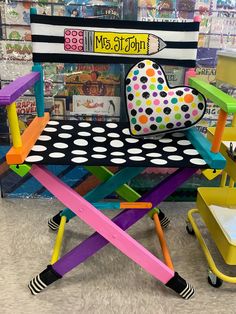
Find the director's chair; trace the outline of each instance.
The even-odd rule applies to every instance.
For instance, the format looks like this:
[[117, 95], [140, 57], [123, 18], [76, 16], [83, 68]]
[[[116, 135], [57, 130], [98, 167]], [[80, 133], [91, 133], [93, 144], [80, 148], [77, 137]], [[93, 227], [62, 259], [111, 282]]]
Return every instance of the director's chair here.
[[[160, 224], [163, 217], [155, 207], [164, 200], [200, 168], [223, 169], [225, 165], [225, 159], [219, 152], [222, 134], [228, 113], [235, 112], [236, 104], [235, 100], [213, 87], [194, 78], [189, 79], [191, 87], [186, 86], [170, 87], [161, 68], [156, 62], [194, 68], [195, 64], [199, 25], [198, 21], [182, 23], [175, 22], [167, 23], [159, 22], [155, 23], [139, 22], [101, 20], [46, 16], [37, 15], [36, 9], [31, 8], [31, 21], [34, 65], [33, 72], [14, 81], [0, 91], [0, 106], [6, 106], [13, 142], [13, 146], [7, 154], [6, 159], [12, 170], [22, 176], [29, 173], [34, 177], [60, 201], [67, 207], [49, 222], [50, 227], [59, 229], [51, 262], [44, 271], [31, 280], [29, 286], [32, 294], [37, 294], [109, 243], [113, 245], [152, 275], [185, 299], [190, 298], [194, 293], [194, 289], [175, 270], [170, 260]], [[128, 122], [85, 122], [58, 120], [51, 120], [49, 114], [44, 112], [43, 73], [41, 62], [50, 62], [137, 63], [128, 73], [126, 79], [126, 95]], [[84, 167], [102, 182], [83, 197], [45, 168], [48, 164], [74, 164]], [[124, 231], [148, 213], [153, 218], [163, 248], [166, 264], [157, 258]], [[65, 223], [76, 215], [94, 229], [95, 233], [61, 258], [59, 254]], [[179, 168], [175, 172], [144, 195], [140, 196], [125, 183], [150, 166]], [[15, 105], [15, 100], [34, 85], [37, 105], [37, 116], [20, 137], [19, 128]], [[215, 138], [212, 145], [197, 130], [194, 126], [204, 113], [204, 98], [202, 94], [214, 101], [221, 108], [215, 134]], [[98, 208], [106, 205], [98, 202], [114, 191], [128, 203], [118, 205], [126, 208], [110, 221]], [[121, 169], [114, 174], [107, 166], [117, 166]], [[155, 104], [155, 118], [150, 112]], [[170, 111], [174, 112], [174, 117], [169, 117]], [[150, 92], [152, 96], [153, 105], [150, 101]]]

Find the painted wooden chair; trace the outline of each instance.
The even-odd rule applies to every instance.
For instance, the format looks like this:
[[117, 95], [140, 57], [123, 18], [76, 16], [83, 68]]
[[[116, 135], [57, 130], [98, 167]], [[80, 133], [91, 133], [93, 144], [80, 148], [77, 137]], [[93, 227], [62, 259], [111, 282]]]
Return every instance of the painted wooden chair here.
[[[31, 12], [31, 18], [34, 66], [31, 73], [14, 81], [0, 91], [0, 106], [6, 106], [14, 145], [6, 155], [6, 159], [12, 170], [22, 176], [29, 173], [34, 177], [60, 201], [67, 207], [48, 223], [56, 229], [60, 225], [51, 263], [46, 269], [30, 281], [29, 288], [33, 294], [37, 294], [109, 243], [113, 245], [152, 275], [185, 299], [191, 298], [195, 290], [174, 269], [166, 248], [156, 206], [170, 195], [200, 168], [222, 169], [226, 166], [224, 157], [218, 152], [227, 114], [236, 111], [236, 101], [213, 86], [194, 78], [189, 79], [191, 87], [184, 87], [187, 94], [192, 87], [217, 104], [221, 109], [212, 146], [194, 127], [182, 131], [174, 130], [161, 137], [132, 136], [132, 132], [138, 132], [143, 129], [134, 122], [135, 128], [127, 122], [95, 122], [59, 121], [51, 120], [49, 114], [44, 112], [43, 69], [40, 62], [63, 62], [136, 63], [140, 70], [146, 65], [153, 66], [148, 75], [160, 70], [154, 61], [158, 60], [161, 64], [172, 64], [193, 68], [195, 64], [197, 45], [199, 22], [175, 23], [155, 23], [120, 21], [109, 21], [42, 16], [33, 8]], [[84, 167], [102, 182], [83, 197], [46, 169], [44, 165], [55, 164], [72, 164]], [[155, 223], [161, 238], [166, 264], [157, 258], [124, 231], [149, 212]], [[150, 166], [179, 168], [175, 172], [142, 197], [125, 183]], [[76, 215], [96, 231], [90, 237], [59, 259], [59, 254], [65, 223]], [[15, 100], [33, 85], [35, 89], [37, 108], [37, 116], [21, 136], [19, 130], [15, 104]], [[111, 220], [98, 210], [99, 201], [114, 191], [125, 201], [136, 203], [118, 205], [127, 208]], [[131, 103], [134, 99], [130, 92], [136, 89], [135, 81], [139, 70], [133, 67], [127, 78], [127, 98]], [[114, 174], [106, 166], [118, 166], [122, 168]], [[168, 95], [168, 85], [163, 91]], [[183, 102], [180, 94], [176, 99]], [[146, 119], [135, 117], [141, 122]], [[158, 84], [163, 85], [163, 77]], [[173, 99], [173, 89], [170, 94]], [[140, 61], [148, 58], [152, 60]], [[142, 88], [146, 89], [144, 82]], [[150, 205], [153, 209], [150, 213]], [[155, 81], [154, 75], [151, 79]]]

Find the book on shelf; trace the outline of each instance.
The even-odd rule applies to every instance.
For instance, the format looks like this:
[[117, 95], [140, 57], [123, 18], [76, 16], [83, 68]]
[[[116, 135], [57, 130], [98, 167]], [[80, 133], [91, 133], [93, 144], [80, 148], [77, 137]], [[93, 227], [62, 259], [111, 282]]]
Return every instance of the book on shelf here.
[[102, 64], [80, 64], [76, 65], [65, 65], [65, 71], [69, 71], [65, 75], [65, 87], [66, 95], [72, 97], [72, 101], [71, 114], [91, 115], [94, 114], [100, 116], [100, 115], [107, 116], [119, 116], [120, 112], [120, 100], [121, 84], [120, 86], [121, 78], [122, 66], [118, 65]]
[[[9, 25], [11, 24], [18, 25], [29, 25], [30, 23], [30, 9], [32, 5], [32, 1], [8, 1], [10, 2], [6, 2], [4, 7], [5, 11], [5, 23]], [[41, 1], [38, 3], [34, 3], [34, 5], [37, 9], [38, 14], [42, 14], [51, 15], [52, 11], [51, 10], [51, 6], [48, 2], [50, 1]]]
[[117, 0], [110, 1], [102, 0], [94, 0], [65, 0], [65, 13], [64, 11], [65, 16], [78, 17], [84, 17], [110, 19], [120, 19], [122, 14], [121, 6], [120, 5], [121, 1]]

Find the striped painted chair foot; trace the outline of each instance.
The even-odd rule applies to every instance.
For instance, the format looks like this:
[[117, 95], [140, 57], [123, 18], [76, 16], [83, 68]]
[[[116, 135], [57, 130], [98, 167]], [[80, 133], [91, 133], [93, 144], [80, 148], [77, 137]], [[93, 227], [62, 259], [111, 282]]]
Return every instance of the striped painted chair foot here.
[[58, 230], [60, 223], [61, 219], [61, 215], [62, 211], [59, 212], [59, 213], [52, 218], [51, 217], [48, 221], [48, 225], [51, 230], [54, 231]]
[[195, 292], [193, 287], [189, 284], [176, 272], [175, 273], [175, 274], [165, 285], [174, 291], [178, 294], [184, 299], [188, 300], [189, 299], [193, 296]]
[[48, 265], [46, 269], [38, 275], [31, 280], [28, 286], [30, 290], [33, 295], [37, 295], [39, 293], [52, 283], [61, 278], [63, 277], [54, 271], [51, 265]]
[[165, 228], [163, 229], [167, 228], [170, 223], [170, 221], [168, 217], [159, 209], [159, 211], [158, 215], [162, 228]]

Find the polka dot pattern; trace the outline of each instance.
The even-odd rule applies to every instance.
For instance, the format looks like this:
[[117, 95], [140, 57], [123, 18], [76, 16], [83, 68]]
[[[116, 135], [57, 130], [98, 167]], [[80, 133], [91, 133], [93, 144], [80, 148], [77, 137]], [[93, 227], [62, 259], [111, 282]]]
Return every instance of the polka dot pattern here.
[[[151, 138], [139, 138], [131, 137], [128, 127], [128, 123], [119, 123], [119, 125], [115, 123], [96, 122], [86, 123], [88, 122], [66, 121], [61, 120], [56, 124], [48, 123], [38, 140], [33, 147], [30, 153], [26, 159], [26, 162], [44, 164], [55, 164], [66, 165], [71, 164], [97, 166], [105, 166], [114, 165], [127, 166], [172, 167], [177, 168], [186, 167], [194, 167], [207, 168], [206, 163], [185, 136], [183, 132], [178, 132]], [[57, 129], [54, 131], [48, 130], [49, 126]], [[71, 126], [63, 130], [62, 126]]]
[[130, 122], [130, 133], [136, 136], [143, 136], [148, 134], [167, 133], [177, 130], [189, 128], [201, 120], [205, 112], [206, 106], [206, 102], [204, 96], [194, 89], [186, 86], [170, 87], [169, 86], [163, 70], [159, 65], [152, 61], [148, 60], [143, 60], [134, 66], [126, 76], [130, 78], [126, 80], [126, 97], [128, 114]]

